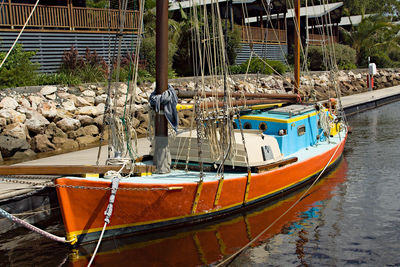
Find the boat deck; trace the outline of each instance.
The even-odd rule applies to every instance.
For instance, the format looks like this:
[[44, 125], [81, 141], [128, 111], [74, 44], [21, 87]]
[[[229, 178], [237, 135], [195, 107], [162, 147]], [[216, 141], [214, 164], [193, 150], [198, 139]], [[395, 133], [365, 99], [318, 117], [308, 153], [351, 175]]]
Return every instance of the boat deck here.
[[[199, 171], [194, 171], [174, 170], [169, 173], [165, 174], [153, 174], [149, 176], [133, 177], [124, 178], [121, 182], [143, 184], [171, 184], [194, 183], [199, 181]], [[299, 161], [303, 161], [316, 156], [322, 154], [335, 146], [341, 142], [345, 136], [345, 132], [344, 130], [337, 135], [333, 137], [332, 136], [328, 142], [328, 140], [318, 143], [314, 146], [302, 149], [292, 154], [287, 156], [286, 158], [297, 157]], [[232, 179], [245, 176], [248, 174], [245, 172], [241, 173], [235, 172], [224, 172], [224, 179]], [[204, 181], [215, 181], [220, 178], [216, 172], [204, 172]], [[106, 181], [110, 179], [98, 178], [85, 178], [69, 177], [76, 179], [83, 179], [97, 181], [101, 180]]]

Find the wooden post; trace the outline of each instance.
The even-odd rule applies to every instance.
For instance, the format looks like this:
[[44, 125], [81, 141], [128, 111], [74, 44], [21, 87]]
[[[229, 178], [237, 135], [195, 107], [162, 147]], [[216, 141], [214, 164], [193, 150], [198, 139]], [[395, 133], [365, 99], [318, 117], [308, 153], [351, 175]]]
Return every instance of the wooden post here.
[[73, 11], [72, 0], [67, 0], [68, 14], [68, 20], [71, 32], [73, 29], [74, 31], [74, 26], [73, 23], [74, 25], [73, 21], [74, 23], [73, 15]]
[[11, 29], [14, 29], [14, 22], [12, 9], [11, 0], [9, 0], [8, 4], [9, 12], [9, 22], [11, 26]]
[[[300, 37], [301, 39], [300, 32], [300, 0], [295, 0], [295, 6], [294, 31], [294, 74], [295, 88], [294, 93], [297, 94], [299, 93], [300, 81]], [[297, 26], [296, 24], [297, 21]]]

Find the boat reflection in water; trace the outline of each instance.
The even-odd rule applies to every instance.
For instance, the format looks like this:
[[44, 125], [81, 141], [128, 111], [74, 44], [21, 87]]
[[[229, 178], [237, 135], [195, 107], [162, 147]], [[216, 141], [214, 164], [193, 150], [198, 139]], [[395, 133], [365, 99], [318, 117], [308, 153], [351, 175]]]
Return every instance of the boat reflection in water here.
[[[295, 192], [278, 201], [272, 202], [227, 218], [198, 226], [173, 231], [121, 238], [103, 241], [94, 261], [96, 266], [109, 266], [116, 263], [122, 266], [194, 266], [214, 263], [232, 254], [245, 245], [272, 223], [275, 219], [279, 217], [301, 197], [308, 186], [303, 189]], [[346, 180], [347, 168], [347, 162], [343, 158], [334, 170], [324, 177], [308, 192], [298, 204], [278, 221], [255, 243], [253, 247], [289, 228], [299, 227], [299, 222], [318, 216], [318, 208], [323, 200], [330, 199], [335, 193], [336, 186]], [[80, 247], [71, 254], [70, 265], [75, 266], [87, 266], [96, 244], [87, 244]]]

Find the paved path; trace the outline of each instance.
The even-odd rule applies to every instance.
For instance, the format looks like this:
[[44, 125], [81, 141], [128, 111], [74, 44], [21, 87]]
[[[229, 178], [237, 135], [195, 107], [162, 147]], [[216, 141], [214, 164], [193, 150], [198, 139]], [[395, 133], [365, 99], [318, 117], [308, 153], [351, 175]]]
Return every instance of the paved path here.
[[[18, 165], [48, 165], [52, 164], [73, 165], [95, 165], [96, 163], [98, 148], [89, 149], [63, 154], [21, 163]], [[342, 104], [345, 110], [354, 107], [358, 107], [364, 104], [382, 99], [388, 98], [394, 96], [400, 96], [400, 85], [388, 88], [349, 96], [342, 97]], [[27, 193], [33, 189], [26, 185], [6, 183], [1, 183], [0, 192], [0, 201], [12, 197]], [[141, 155], [149, 154], [150, 148], [150, 144], [148, 140], [144, 138], [138, 140], [138, 149]], [[107, 156], [107, 146], [103, 146], [99, 164], [104, 164]], [[37, 182], [45, 182], [51, 179], [41, 179]]]

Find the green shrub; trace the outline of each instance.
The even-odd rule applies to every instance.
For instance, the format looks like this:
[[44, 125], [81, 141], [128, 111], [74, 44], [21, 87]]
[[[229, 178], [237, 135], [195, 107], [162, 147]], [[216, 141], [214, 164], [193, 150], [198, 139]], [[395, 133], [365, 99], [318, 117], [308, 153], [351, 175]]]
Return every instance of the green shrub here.
[[65, 73], [61, 72], [63, 73], [45, 74], [39, 74], [36, 79], [36, 85], [77, 85], [81, 83], [83, 83], [82, 82], [79, 77], [76, 76], [71, 73]]
[[[31, 58], [37, 53], [33, 51], [23, 51], [22, 46], [23, 45], [17, 44], [5, 62], [3, 66], [0, 70], [0, 88], [5, 88], [35, 85], [36, 75], [37, 75], [35, 71], [38, 69], [39, 65], [38, 63], [32, 63]], [[6, 54], [5, 52], [0, 52], [0, 62], [2, 62]]]
[[232, 74], [242, 74], [242, 66], [240, 65], [232, 65], [230, 66], [229, 67], [229, 73]]
[[[324, 51], [331, 51], [332, 47], [330, 46], [323, 47], [321, 46], [310, 46], [308, 49], [308, 65], [310, 70], [315, 71], [328, 70], [329, 68], [328, 63], [329, 61], [324, 54]], [[357, 68], [356, 65], [357, 59], [355, 50], [347, 45], [335, 44], [334, 49], [336, 60], [336, 64], [339, 69], [352, 69]]]
[[[146, 69], [154, 78], [156, 74], [156, 43], [154, 35], [153, 37], [144, 38], [142, 41], [141, 51], [142, 55], [146, 60]], [[168, 72], [171, 73], [172, 69], [172, 60], [177, 48], [173, 43], [169, 42], [168, 45]]]
[[286, 72], [287, 70], [287, 66], [281, 62], [280, 61], [276, 61], [264, 59], [256, 58], [252, 58], [249, 66], [248, 68], [249, 61], [250, 59], [240, 65], [241, 69], [241, 73], [246, 73], [247, 67], [248, 69], [248, 73], [252, 73], [271, 74], [275, 74], [277, 73], [282, 74]]

